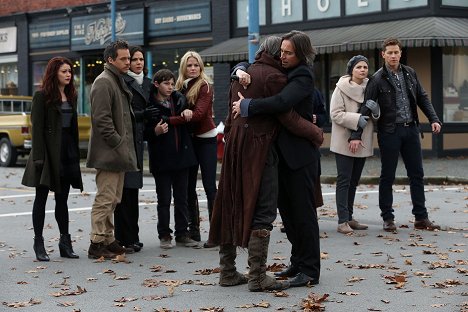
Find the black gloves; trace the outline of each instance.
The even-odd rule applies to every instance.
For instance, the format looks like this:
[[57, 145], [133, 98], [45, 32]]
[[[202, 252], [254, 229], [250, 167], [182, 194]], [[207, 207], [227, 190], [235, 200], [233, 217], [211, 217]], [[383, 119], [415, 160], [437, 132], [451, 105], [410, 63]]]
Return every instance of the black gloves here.
[[149, 106], [143, 111], [143, 115], [146, 120], [150, 120], [154, 121], [158, 120], [160, 116], [160, 112], [159, 108], [153, 106]]

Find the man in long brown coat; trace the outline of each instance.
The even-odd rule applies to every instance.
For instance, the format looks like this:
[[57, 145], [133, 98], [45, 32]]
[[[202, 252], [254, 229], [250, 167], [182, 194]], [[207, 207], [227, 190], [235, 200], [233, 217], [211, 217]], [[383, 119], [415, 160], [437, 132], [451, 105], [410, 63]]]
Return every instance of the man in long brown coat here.
[[[321, 130], [292, 111], [277, 117], [270, 115], [259, 115], [254, 117], [232, 119], [230, 109], [226, 122], [225, 134], [226, 144], [219, 185], [210, 226], [209, 243], [220, 244], [220, 286], [231, 286], [246, 283], [247, 279], [235, 269], [236, 246], [248, 247], [250, 268], [248, 282], [250, 291], [279, 290], [289, 287], [288, 282], [278, 282], [273, 278], [266, 275], [266, 263], [270, 233], [277, 215], [278, 173], [277, 169], [278, 157], [273, 143], [280, 125], [279, 120], [291, 131], [298, 135], [305, 136], [318, 145], [322, 143], [323, 135]], [[230, 92], [230, 103], [239, 99], [238, 92], [249, 98], [267, 97], [278, 93], [288, 83], [278, 58], [282, 38], [270, 36], [261, 46], [256, 55], [256, 62], [249, 67], [248, 71], [252, 78], [252, 84], [245, 90], [240, 83], [233, 81]]]

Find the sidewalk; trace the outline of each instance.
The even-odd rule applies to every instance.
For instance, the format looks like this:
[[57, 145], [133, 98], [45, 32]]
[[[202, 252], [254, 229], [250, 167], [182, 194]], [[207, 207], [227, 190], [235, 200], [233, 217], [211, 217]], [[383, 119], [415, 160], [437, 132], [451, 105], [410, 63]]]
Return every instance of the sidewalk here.
[[[444, 158], [427, 158], [423, 159], [423, 166], [425, 174], [425, 182], [428, 184], [435, 184], [439, 185], [448, 184], [468, 184], [468, 157], [463, 157], [451, 158], [448, 157]], [[367, 158], [360, 182], [363, 184], [378, 184], [379, 180], [381, 163], [379, 157], [374, 156]], [[321, 156], [321, 164], [322, 170], [321, 183], [332, 184], [336, 182], [336, 177], [337, 173], [336, 168], [335, 158], [333, 154], [330, 154]], [[395, 184], [408, 184], [405, 167], [400, 157], [396, 173], [396, 177]], [[86, 160], [82, 158], [81, 165], [82, 172], [91, 172], [95, 169], [86, 168]], [[145, 176], [151, 176], [148, 165], [148, 161], [145, 157], [144, 166], [144, 172]], [[218, 179], [221, 169], [221, 162], [218, 162]]]

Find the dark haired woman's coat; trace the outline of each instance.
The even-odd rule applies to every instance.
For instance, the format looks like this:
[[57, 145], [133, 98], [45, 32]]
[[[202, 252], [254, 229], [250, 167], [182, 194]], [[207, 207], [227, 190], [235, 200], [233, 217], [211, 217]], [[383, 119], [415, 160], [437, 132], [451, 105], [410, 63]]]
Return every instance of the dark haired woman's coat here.
[[[46, 99], [42, 91], [38, 91], [34, 95], [32, 103], [31, 119], [32, 125], [32, 148], [26, 166], [22, 181], [23, 186], [37, 187], [40, 185], [46, 186], [53, 192], [61, 192], [60, 177], [60, 171], [62, 132], [62, 115], [60, 107], [61, 103], [47, 104]], [[79, 153], [79, 140], [76, 103], [71, 103], [73, 110], [73, 114], [71, 128], [73, 141], [69, 143], [74, 145]], [[72, 187], [78, 189], [83, 190], [81, 174], [73, 175], [71, 182]]]
[[152, 83], [148, 77], [144, 77], [142, 85], [140, 86], [135, 79], [128, 75], [124, 75], [123, 78], [133, 95], [131, 106], [135, 115], [134, 138], [137, 160], [139, 171], [131, 171], [125, 173], [124, 188], [138, 189], [143, 187], [143, 167], [144, 145], [144, 139], [145, 123], [144, 112], [148, 105]]

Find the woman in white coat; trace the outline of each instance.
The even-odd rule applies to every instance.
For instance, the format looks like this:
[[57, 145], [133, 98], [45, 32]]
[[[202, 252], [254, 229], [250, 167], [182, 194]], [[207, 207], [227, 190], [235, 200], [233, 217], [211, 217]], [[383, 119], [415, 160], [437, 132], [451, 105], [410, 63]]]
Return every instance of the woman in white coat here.
[[[331, 99], [330, 112], [332, 123], [330, 150], [335, 153], [337, 169], [336, 196], [336, 201], [338, 217], [338, 232], [345, 234], [351, 233], [355, 230], [362, 230], [367, 229], [367, 225], [362, 224], [353, 218], [353, 208], [356, 189], [359, 182], [366, 158], [373, 155], [373, 122], [368, 122], [369, 118], [366, 113], [369, 112], [373, 119], [379, 118], [380, 111], [377, 103], [370, 101], [363, 104], [364, 98], [364, 93], [368, 80], [368, 59], [360, 54], [351, 58], [347, 65], [347, 74], [341, 77], [337, 83]], [[351, 133], [362, 128], [362, 136], [351, 138]]]

